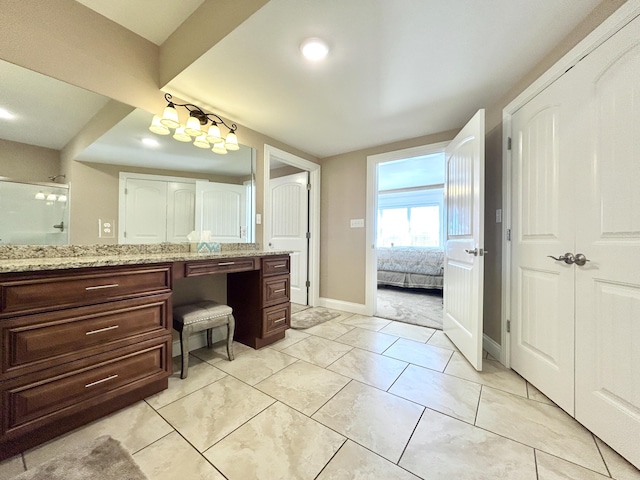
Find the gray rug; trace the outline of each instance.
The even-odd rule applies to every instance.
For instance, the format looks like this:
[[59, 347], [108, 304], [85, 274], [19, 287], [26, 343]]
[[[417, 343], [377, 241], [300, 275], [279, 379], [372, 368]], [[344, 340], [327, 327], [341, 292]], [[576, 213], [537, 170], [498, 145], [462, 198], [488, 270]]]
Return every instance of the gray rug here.
[[13, 480], [84, 480], [88, 479], [97, 480], [148, 480], [128, 452], [122, 447], [120, 443], [109, 436], [101, 436], [88, 445], [59, 456], [31, 470], [25, 472], [13, 478]]
[[291, 328], [296, 329], [305, 329], [323, 323], [339, 316], [340, 312], [333, 311], [322, 307], [312, 307], [298, 313], [291, 315]]
[[384, 287], [377, 290], [377, 306], [375, 316], [407, 323], [424, 326], [437, 329], [442, 329], [443, 316], [442, 291], [412, 289], [408, 289], [388, 287]]

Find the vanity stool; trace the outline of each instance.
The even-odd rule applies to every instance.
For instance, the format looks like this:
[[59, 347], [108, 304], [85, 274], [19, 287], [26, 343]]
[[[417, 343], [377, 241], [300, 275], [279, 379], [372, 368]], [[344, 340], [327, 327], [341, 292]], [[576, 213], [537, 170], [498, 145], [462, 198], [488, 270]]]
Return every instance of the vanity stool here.
[[204, 330], [206, 330], [208, 348], [212, 348], [212, 328], [224, 325], [227, 325], [227, 351], [230, 362], [234, 359], [233, 348], [233, 339], [235, 327], [235, 320], [233, 316], [233, 311], [231, 307], [213, 301], [207, 300], [176, 307], [173, 311], [173, 328], [180, 333], [181, 353], [182, 358], [181, 367], [181, 379], [186, 378], [188, 374], [189, 354], [189, 341], [191, 334]]

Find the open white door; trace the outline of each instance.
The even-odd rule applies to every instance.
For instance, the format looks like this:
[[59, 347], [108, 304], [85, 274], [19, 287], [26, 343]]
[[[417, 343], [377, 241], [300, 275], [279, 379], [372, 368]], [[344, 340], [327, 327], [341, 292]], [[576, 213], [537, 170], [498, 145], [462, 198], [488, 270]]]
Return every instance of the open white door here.
[[129, 178], [126, 182], [125, 189], [125, 213], [123, 234], [125, 243], [135, 244], [154, 243], [160, 243], [166, 241], [167, 189], [167, 183], [159, 181]]
[[269, 215], [269, 245], [272, 250], [282, 250], [291, 252], [290, 298], [292, 302], [303, 305], [307, 305], [308, 301], [307, 293], [308, 245], [307, 233], [309, 229], [308, 214], [308, 171], [281, 177], [270, 180], [270, 201], [271, 215]]
[[445, 191], [446, 215], [444, 287], [444, 307], [443, 330], [477, 371], [482, 371], [483, 304], [484, 238], [484, 125], [485, 111], [481, 108], [445, 149], [446, 165]]
[[211, 235], [211, 241], [223, 243], [241, 243], [246, 241], [246, 189], [244, 185], [240, 185], [200, 181], [196, 181], [196, 192], [195, 225], [198, 232], [209, 231]]

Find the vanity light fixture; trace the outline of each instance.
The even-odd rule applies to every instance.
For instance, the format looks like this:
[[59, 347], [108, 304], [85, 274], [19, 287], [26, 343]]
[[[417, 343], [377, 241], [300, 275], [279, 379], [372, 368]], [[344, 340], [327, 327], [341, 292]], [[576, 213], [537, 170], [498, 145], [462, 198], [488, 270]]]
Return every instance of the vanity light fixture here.
[[[172, 94], [165, 93], [164, 97], [167, 103], [162, 115], [155, 115], [149, 128], [152, 132], [161, 135], [170, 135], [170, 129], [174, 129], [173, 139], [183, 142], [191, 142], [198, 148], [210, 148], [214, 153], [226, 154], [228, 150], [239, 150], [239, 144], [236, 134], [237, 124], [228, 125], [219, 115], [212, 113], [207, 113], [197, 105], [191, 104], [180, 104], [172, 102]], [[180, 123], [177, 107], [184, 107], [189, 114], [186, 124]], [[221, 133], [219, 125], [223, 125], [230, 130], [224, 138]]]
[[45, 200], [46, 198], [45, 194], [41, 191], [37, 193], [34, 198], [37, 200]]

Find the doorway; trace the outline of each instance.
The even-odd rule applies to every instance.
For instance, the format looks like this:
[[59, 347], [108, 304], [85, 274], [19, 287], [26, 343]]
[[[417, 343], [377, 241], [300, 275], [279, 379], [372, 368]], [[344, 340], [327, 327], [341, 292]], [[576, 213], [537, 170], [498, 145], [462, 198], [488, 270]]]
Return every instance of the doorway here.
[[367, 242], [369, 246], [367, 260], [367, 307], [371, 315], [433, 328], [442, 329], [442, 295], [443, 277], [444, 191], [445, 142], [368, 157], [368, 219]]

